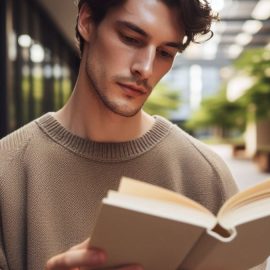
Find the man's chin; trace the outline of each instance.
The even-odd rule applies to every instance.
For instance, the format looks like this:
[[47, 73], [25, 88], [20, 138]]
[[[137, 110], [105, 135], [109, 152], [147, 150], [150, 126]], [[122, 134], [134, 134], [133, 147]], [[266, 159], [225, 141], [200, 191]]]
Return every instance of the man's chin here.
[[128, 118], [136, 116], [141, 110], [143, 108], [141, 107], [133, 109], [127, 108], [122, 108], [118, 106], [113, 106], [109, 108], [112, 112], [120, 116]]
[[[144, 104], [138, 104], [138, 106], [134, 106], [134, 105], [136, 104], [132, 104], [132, 101], [130, 102], [124, 101], [120, 99], [116, 101], [116, 100], [113, 101], [108, 99], [103, 96], [102, 96], [101, 100], [106, 108], [115, 114], [123, 117], [127, 117], [127, 118], [136, 116], [141, 110], [143, 105]], [[134, 107], [130, 106], [133, 105], [133, 106]]]
[[114, 113], [118, 115], [123, 117], [130, 118], [136, 116], [141, 110], [141, 108], [135, 111], [129, 111], [117, 110], [113, 110]]

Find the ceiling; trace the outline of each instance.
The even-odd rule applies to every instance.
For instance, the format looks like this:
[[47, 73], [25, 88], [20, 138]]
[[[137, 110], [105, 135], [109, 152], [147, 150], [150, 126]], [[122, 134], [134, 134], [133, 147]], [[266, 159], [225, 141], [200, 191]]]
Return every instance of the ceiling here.
[[[210, 0], [215, 10], [219, 11], [221, 21], [215, 24], [213, 28], [215, 35], [211, 40], [202, 45], [198, 45], [190, 46], [181, 58], [187, 61], [202, 61], [206, 63], [213, 60], [217, 63], [223, 64], [239, 56], [243, 48], [252, 48], [270, 46], [270, 0]], [[76, 5], [74, 0], [38, 0], [48, 12], [59, 28], [69, 40], [71, 44], [75, 47], [74, 36], [74, 30], [77, 10]], [[254, 12], [255, 8], [264, 3], [264, 5], [260, 11], [259, 9], [256, 15]], [[255, 17], [260, 19], [256, 21], [254, 26]]]
[[[234, 58], [238, 56], [241, 51], [241, 47], [250, 48], [265, 47], [270, 41], [270, 0], [260, 0], [262, 1], [254, 0], [224, 0], [224, 8], [220, 12], [221, 22], [216, 27], [216, 33], [220, 38], [217, 55], [218, 58]], [[265, 14], [262, 14], [260, 8], [265, 9]], [[254, 12], [256, 7], [256, 13]]]

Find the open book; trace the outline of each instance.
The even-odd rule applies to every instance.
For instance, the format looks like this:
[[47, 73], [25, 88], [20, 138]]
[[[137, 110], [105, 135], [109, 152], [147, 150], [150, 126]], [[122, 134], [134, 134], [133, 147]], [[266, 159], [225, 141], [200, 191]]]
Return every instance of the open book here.
[[109, 191], [107, 197], [103, 199], [99, 215], [91, 239], [91, 246], [103, 248], [108, 253], [108, 262], [103, 269], [131, 263], [139, 263], [143, 265], [145, 270], [174, 270], [178, 269], [185, 270], [189, 269], [196, 270], [246, 270], [263, 262], [270, 254], [270, 180], [261, 183], [237, 194], [230, 198], [222, 207], [217, 216], [198, 203], [180, 194], [143, 182], [127, 178], [122, 178], [118, 191]]

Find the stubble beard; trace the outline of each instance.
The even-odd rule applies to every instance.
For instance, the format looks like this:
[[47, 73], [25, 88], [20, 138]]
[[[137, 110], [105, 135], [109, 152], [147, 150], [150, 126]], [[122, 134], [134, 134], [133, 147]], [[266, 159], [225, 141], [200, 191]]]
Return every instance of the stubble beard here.
[[[86, 68], [86, 72], [90, 86], [90, 90], [91, 88], [95, 93], [97, 97], [102, 102], [104, 106], [112, 112], [118, 115], [125, 117], [132, 117], [136, 115], [136, 114], [140, 112], [144, 104], [144, 102], [142, 105], [135, 109], [131, 110], [128, 107], [128, 105], [122, 105], [118, 102], [110, 99], [108, 97], [105, 93], [111, 90], [106, 89], [103, 89], [103, 92], [102, 88], [98, 82], [98, 80], [95, 76], [93, 69], [92, 69], [90, 64], [87, 58]], [[101, 78], [106, 78], [106, 76], [98, 76]]]

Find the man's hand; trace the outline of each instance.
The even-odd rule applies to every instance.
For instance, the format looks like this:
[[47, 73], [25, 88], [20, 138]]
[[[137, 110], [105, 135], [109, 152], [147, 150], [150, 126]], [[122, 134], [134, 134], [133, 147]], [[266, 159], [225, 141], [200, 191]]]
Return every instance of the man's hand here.
[[[106, 260], [106, 256], [105, 252], [99, 249], [95, 248], [91, 248], [89, 244], [89, 238], [87, 240], [71, 248], [67, 251], [53, 257], [47, 262], [46, 266], [46, 270], [89, 270], [98, 268], [102, 268], [102, 266]], [[141, 266], [135, 265], [130, 265], [123, 267], [119, 268], [115, 268], [115, 270], [143, 270]]]

